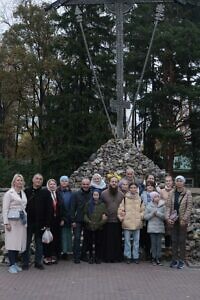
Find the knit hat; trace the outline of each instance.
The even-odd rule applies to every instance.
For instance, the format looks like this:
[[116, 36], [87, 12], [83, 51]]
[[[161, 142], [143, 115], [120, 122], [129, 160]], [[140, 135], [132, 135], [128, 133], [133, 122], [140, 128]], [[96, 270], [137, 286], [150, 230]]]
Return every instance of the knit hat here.
[[153, 201], [153, 200], [155, 196], [159, 196], [160, 198], [160, 194], [158, 192], [154, 191], [150, 193], [151, 200]]
[[180, 180], [183, 181], [184, 184], [186, 180], [184, 179], [186, 178], [181, 175], [180, 175], [176, 177], [175, 180], [176, 181]]
[[69, 181], [69, 180], [68, 176], [64, 175], [60, 177], [60, 182], [63, 181]]

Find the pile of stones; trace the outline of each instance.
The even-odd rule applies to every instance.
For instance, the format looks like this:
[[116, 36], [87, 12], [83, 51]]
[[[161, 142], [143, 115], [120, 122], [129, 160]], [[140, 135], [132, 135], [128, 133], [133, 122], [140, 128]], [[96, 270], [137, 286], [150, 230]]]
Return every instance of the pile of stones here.
[[188, 255], [188, 259], [193, 263], [199, 262], [200, 264], [200, 195], [197, 195], [193, 197], [193, 207], [191, 217], [191, 224], [188, 228], [188, 236], [187, 243], [186, 247]]
[[166, 172], [162, 170], [157, 166], [148, 158], [139, 151], [131, 141], [127, 139], [126, 140], [120, 139], [116, 140], [112, 139], [107, 142], [107, 143], [100, 147], [96, 153], [92, 154], [88, 161], [83, 163], [71, 176], [70, 179], [72, 186], [76, 188], [80, 186], [80, 183], [83, 177], [91, 178], [94, 173], [98, 173], [106, 179], [106, 175], [109, 173], [117, 172], [118, 175], [124, 176], [125, 169], [128, 167], [132, 167], [134, 170], [137, 178], [142, 180], [146, 174], [154, 174], [157, 180], [162, 180], [165, 173]]
[[2, 252], [3, 254], [4, 242], [4, 228], [3, 224], [2, 209], [2, 202], [3, 192], [0, 192], [0, 262], [2, 261], [1, 256]]

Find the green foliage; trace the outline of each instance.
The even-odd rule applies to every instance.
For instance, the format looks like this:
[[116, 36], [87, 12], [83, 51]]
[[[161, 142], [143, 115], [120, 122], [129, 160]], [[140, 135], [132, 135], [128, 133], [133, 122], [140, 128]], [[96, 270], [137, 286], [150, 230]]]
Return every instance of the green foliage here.
[[[2, 160], [2, 170], [12, 175], [12, 165], [21, 170], [23, 166], [18, 163], [14, 164], [14, 159], [29, 162], [24, 165], [24, 172], [30, 176], [25, 166], [33, 164], [33, 168], [41, 171], [47, 177], [57, 177], [65, 173], [69, 174], [73, 171], [94, 152], [97, 148], [111, 137], [111, 132], [97, 91], [92, 72], [90, 68], [80, 29], [74, 14], [74, 7], [64, 8], [64, 12], [61, 16], [54, 11], [45, 13], [43, 8], [33, 4], [29, 1], [24, 5], [20, 5], [17, 9], [15, 14], [17, 22], [4, 34], [0, 55], [1, 104], [3, 114], [0, 114], [0, 139], [2, 143], [1, 152], [9, 161]], [[136, 107], [141, 123], [139, 134], [143, 137], [145, 153], [151, 158], [169, 171], [172, 171], [173, 158], [176, 153], [185, 154], [188, 149], [187, 145], [192, 144], [193, 169], [199, 163], [195, 160], [198, 154], [199, 144], [197, 128], [196, 124], [199, 120], [199, 57], [200, 49], [199, 10], [195, 7], [187, 8], [186, 6], [166, 4], [165, 20], [158, 25], [152, 51], [144, 76], [138, 102]], [[116, 82], [115, 59], [115, 28], [114, 19], [111, 15], [102, 13], [103, 6], [94, 6], [80, 6], [83, 13], [83, 26], [91, 55], [104, 97], [107, 108], [109, 109], [109, 101], [116, 98], [115, 86]], [[126, 15], [124, 27], [125, 33], [125, 89], [126, 97], [133, 101], [149, 44], [154, 24], [154, 5], [140, 5]], [[112, 123], [115, 123], [116, 116], [111, 114]]]
[[[195, 99], [197, 104], [197, 92], [195, 88], [198, 83], [199, 73], [200, 34], [199, 27], [199, 10], [195, 8], [188, 10], [180, 6], [173, 6], [169, 4], [166, 8], [164, 21], [158, 25], [150, 57], [146, 68], [140, 93], [140, 99], [137, 103], [136, 108], [139, 114], [140, 121], [142, 125], [139, 129], [143, 136], [144, 148], [144, 153], [172, 174], [173, 168], [173, 158], [176, 153], [185, 154], [188, 144], [191, 140], [191, 131], [189, 121], [189, 116], [192, 109], [191, 102]], [[153, 28], [152, 21], [154, 17], [154, 11], [150, 5], [141, 5], [135, 12], [135, 16], [130, 15], [130, 22], [126, 25], [131, 34], [127, 36], [127, 45], [129, 48], [126, 58], [126, 77], [128, 92], [132, 100], [134, 97], [144, 62]]]
[[[45, 14], [43, 9], [30, 3], [18, 6], [15, 16], [18, 21], [12, 28], [5, 33], [3, 41], [3, 64], [8, 63], [10, 68], [4, 68], [2, 93], [13, 103], [12, 108], [16, 107], [12, 124], [11, 131], [15, 133], [17, 128], [17, 140], [13, 139], [10, 145], [10, 150], [15, 148], [15, 158], [25, 160], [29, 159], [39, 166], [45, 176], [58, 176], [63, 173], [70, 173], [85, 160], [103, 143], [111, 137], [111, 132], [100, 100], [89, 64], [79, 26], [75, 19], [74, 10], [70, 8], [61, 16], [54, 13]], [[105, 100], [108, 107], [110, 98], [115, 98], [114, 56], [112, 50], [114, 36], [106, 29], [113, 24], [110, 16], [101, 15], [94, 5], [87, 10], [83, 7], [84, 17], [88, 20], [84, 24], [87, 40]], [[6, 114], [7, 123], [10, 124], [11, 108]], [[13, 78], [14, 85], [12, 89], [9, 82], [10, 74]], [[13, 157], [14, 154], [7, 151], [5, 155]], [[14, 96], [17, 89], [19, 92], [17, 100]], [[8, 125], [4, 122], [4, 129]], [[99, 31], [94, 30], [97, 26]], [[8, 98], [7, 89], [10, 94]]]
[[13, 177], [16, 173], [23, 174], [24, 177], [27, 185], [31, 184], [32, 180], [32, 178], [35, 173], [40, 171], [39, 167], [28, 161], [22, 161], [10, 160], [2, 158], [2, 156], [0, 156], [0, 188], [9, 187], [11, 186], [11, 182]]

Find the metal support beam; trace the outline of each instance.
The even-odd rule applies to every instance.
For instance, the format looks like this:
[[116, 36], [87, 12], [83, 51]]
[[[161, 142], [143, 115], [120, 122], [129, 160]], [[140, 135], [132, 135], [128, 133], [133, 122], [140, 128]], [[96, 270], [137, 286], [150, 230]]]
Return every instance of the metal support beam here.
[[[113, 4], [120, 1], [116, 0], [58, 0], [47, 6], [47, 9], [55, 8], [56, 9], [61, 6], [64, 5], [80, 5], [84, 4], [88, 5], [91, 4], [95, 5], [100, 4]], [[176, 1], [174, 0], [125, 0], [120, 2], [127, 4], [132, 4], [151, 3], [164, 3], [162, 4], [169, 3], [173, 3]], [[188, 1], [190, 0], [186, 0]]]
[[116, 88], [117, 100], [117, 137], [121, 139], [124, 135], [123, 124], [123, 81], [124, 83], [123, 74], [123, 65], [124, 67], [123, 60], [123, 49], [124, 45], [123, 36], [123, 5], [122, 1], [118, 1], [120, 2], [116, 2], [115, 6], [116, 18], [116, 56], [117, 62], [116, 66], [117, 80]]
[[[116, 92], [117, 96], [116, 106], [117, 116], [117, 138], [124, 138], [123, 119], [123, 85], [124, 81], [123, 74], [123, 20], [124, 7], [128, 5], [132, 6], [135, 4], [145, 4], [149, 3], [154, 4], [158, 4], [173, 3], [177, 2], [186, 4], [199, 5], [200, 0], [58, 0], [46, 7], [46, 11], [53, 8], [56, 9], [62, 6], [79, 5], [83, 4], [85, 5], [94, 4], [92, 5], [99, 4], [105, 4], [110, 5], [110, 4], [114, 5], [115, 9], [116, 17], [116, 56], [117, 64], [116, 68], [117, 76]], [[137, 98], [139, 91], [140, 87], [139, 85], [134, 101], [134, 105]], [[195, 2], [196, 4], [192, 4]]]

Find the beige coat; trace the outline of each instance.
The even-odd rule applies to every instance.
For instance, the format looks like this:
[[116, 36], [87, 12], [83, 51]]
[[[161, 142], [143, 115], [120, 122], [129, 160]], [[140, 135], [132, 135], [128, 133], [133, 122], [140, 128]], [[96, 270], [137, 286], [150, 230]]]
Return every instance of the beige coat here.
[[[189, 223], [190, 219], [191, 212], [192, 208], [192, 195], [190, 191], [184, 188], [183, 192], [181, 193], [179, 197], [179, 201], [181, 201], [179, 209], [179, 222], [183, 221], [187, 224]], [[170, 191], [168, 199], [166, 203], [166, 219], [170, 219], [169, 218], [174, 209], [175, 191], [176, 190]]]
[[160, 198], [165, 201], [166, 204], [167, 201], [170, 193], [173, 189], [173, 188], [169, 190], [168, 191], [165, 187], [164, 189], [161, 189], [160, 192]]
[[144, 215], [144, 205], [141, 200], [140, 196], [138, 194], [132, 195], [129, 191], [125, 196], [125, 200], [122, 201], [119, 207], [118, 212], [118, 217], [119, 219], [122, 223], [122, 227], [123, 229], [134, 230], [142, 228], [142, 222]]
[[11, 226], [11, 231], [7, 231], [5, 227], [5, 248], [8, 250], [25, 251], [26, 247], [27, 230], [26, 226], [22, 224], [20, 220], [8, 220], [8, 215], [9, 209], [16, 209], [21, 211], [22, 209], [25, 213], [26, 203], [27, 205], [27, 199], [25, 194], [22, 190], [22, 198], [18, 195], [14, 188], [10, 188], [4, 195], [3, 200], [3, 211], [2, 209], [3, 216], [3, 220], [4, 224], [10, 224]]

